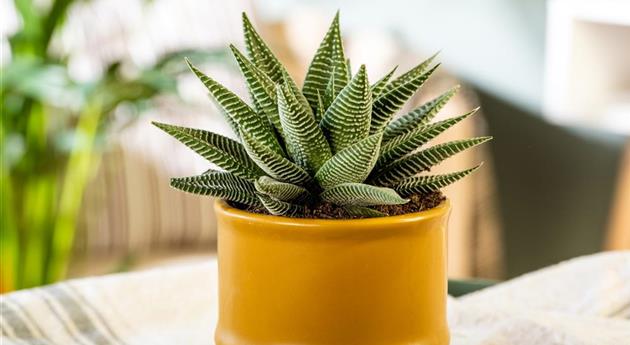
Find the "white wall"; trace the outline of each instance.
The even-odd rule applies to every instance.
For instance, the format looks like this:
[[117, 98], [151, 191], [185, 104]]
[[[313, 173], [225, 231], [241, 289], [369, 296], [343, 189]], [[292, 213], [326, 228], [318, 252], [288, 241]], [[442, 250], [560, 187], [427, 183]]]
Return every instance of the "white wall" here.
[[385, 29], [397, 33], [410, 47], [418, 52], [427, 54], [441, 50], [440, 61], [463, 78], [532, 110], [540, 110], [542, 102], [545, 17], [545, 0], [360, 0], [319, 0], [263, 0], [254, 2], [257, 11], [268, 18], [281, 19], [297, 7], [311, 6], [318, 15], [327, 14], [332, 18], [336, 9], [341, 9], [342, 30], [363, 29]]

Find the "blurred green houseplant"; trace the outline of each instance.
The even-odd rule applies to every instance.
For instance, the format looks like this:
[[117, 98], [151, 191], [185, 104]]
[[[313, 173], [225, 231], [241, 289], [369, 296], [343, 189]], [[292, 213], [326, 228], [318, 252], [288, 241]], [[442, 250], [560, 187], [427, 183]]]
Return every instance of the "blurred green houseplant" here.
[[68, 57], [51, 54], [49, 47], [52, 38], [62, 27], [67, 11], [75, 0], [54, 0], [47, 11], [36, 9], [31, 0], [15, 0], [16, 8], [22, 19], [22, 29], [10, 38], [11, 61], [1, 67], [2, 120], [0, 127], [2, 158], [0, 176], [1, 197], [0, 214], [0, 249], [2, 256], [0, 279], [0, 291], [8, 291], [50, 283], [62, 279], [65, 275], [72, 248], [81, 203], [86, 186], [98, 163], [100, 146], [114, 110], [122, 104], [137, 113], [151, 105], [151, 99], [158, 94], [176, 91], [176, 77], [181, 68], [171, 63], [185, 55], [200, 59], [221, 58], [225, 51], [205, 52], [197, 51], [175, 52], [164, 56], [153, 66], [141, 70], [132, 77], [125, 77], [121, 72], [121, 60], [110, 64], [99, 79], [91, 82], [79, 82], [69, 77], [67, 65]]

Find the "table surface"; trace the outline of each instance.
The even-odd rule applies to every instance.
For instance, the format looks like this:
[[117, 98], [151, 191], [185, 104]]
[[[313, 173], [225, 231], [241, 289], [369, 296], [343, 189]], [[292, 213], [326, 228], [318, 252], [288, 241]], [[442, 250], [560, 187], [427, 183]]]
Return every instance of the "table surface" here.
[[[110, 344], [142, 345], [179, 344], [212, 344], [212, 331], [217, 320], [217, 261], [213, 259], [201, 262], [137, 272], [74, 280], [41, 288], [15, 292], [1, 296], [0, 339], [1, 345]], [[614, 345], [627, 344], [630, 337], [630, 251], [604, 253], [575, 259], [553, 266], [455, 298], [449, 298], [448, 309], [449, 323], [453, 345], [551, 344]], [[449, 287], [453, 293], [463, 293], [485, 286], [487, 282], [451, 282]]]

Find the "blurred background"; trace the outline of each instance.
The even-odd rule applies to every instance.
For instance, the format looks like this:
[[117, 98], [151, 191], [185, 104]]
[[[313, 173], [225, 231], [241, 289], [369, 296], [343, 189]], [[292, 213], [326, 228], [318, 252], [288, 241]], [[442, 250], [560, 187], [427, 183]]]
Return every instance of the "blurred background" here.
[[212, 200], [169, 189], [168, 177], [197, 174], [207, 169], [206, 162], [149, 124], [152, 120], [200, 127], [231, 134], [201, 85], [184, 67], [184, 55], [236, 93], [246, 95], [243, 81], [226, 46], [231, 42], [242, 48], [241, 12], [246, 10], [267, 42], [299, 81], [336, 11], [340, 9], [345, 49], [355, 68], [364, 62], [373, 81], [398, 64], [400, 72], [440, 50], [441, 70], [407, 106], [413, 107], [460, 83], [463, 89], [439, 115], [446, 118], [481, 105], [482, 114], [439, 137], [439, 141], [479, 134], [494, 135], [494, 142], [449, 160], [440, 169], [464, 168], [482, 160], [487, 162], [482, 171], [444, 191], [454, 204], [449, 231], [449, 273], [451, 277], [505, 279], [569, 258], [605, 250], [630, 249], [630, 2], [626, 0], [397, 0], [381, 1], [311, 0], [0, 0], [2, 122], [1, 127], [0, 288], [3, 292], [51, 283], [65, 278], [125, 271], [208, 258], [215, 249], [216, 236]]

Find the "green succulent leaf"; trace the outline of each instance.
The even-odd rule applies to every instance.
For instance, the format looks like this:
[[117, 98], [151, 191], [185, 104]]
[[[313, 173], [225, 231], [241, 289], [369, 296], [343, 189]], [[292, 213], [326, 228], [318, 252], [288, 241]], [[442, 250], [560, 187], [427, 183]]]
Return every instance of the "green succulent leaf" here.
[[217, 109], [224, 119], [225, 119], [233, 133], [240, 139], [239, 133], [239, 129], [238, 125], [231, 117], [221, 106], [217, 101], [216, 99], [212, 97], [212, 95], [208, 93], [207, 95], [209, 100], [210, 100]]
[[284, 201], [279, 200], [273, 197], [263, 194], [257, 194], [259, 199], [267, 210], [273, 215], [290, 216], [301, 215], [306, 213], [307, 209], [304, 205], [295, 204]]
[[409, 201], [401, 196], [433, 191], [454, 182], [478, 167], [450, 174], [427, 176], [417, 175], [457, 153], [489, 140], [485, 137], [454, 141], [419, 150], [421, 146], [474, 112], [431, 124], [432, 120], [455, 93], [453, 89], [392, 121], [394, 116], [428, 79], [439, 65], [432, 67], [434, 55], [398, 77], [394, 77], [396, 67], [370, 86], [364, 64], [353, 75], [350, 61], [345, 56], [337, 12], [311, 63], [301, 90], [254, 28], [247, 16], [242, 14], [247, 57], [231, 44], [231, 50], [245, 79], [253, 103], [251, 107], [235, 94], [197, 69], [186, 59], [188, 66], [207, 88], [210, 96], [242, 143], [208, 131], [157, 123], [153, 123], [225, 171], [209, 170], [203, 175], [171, 179], [171, 185], [184, 191], [226, 199], [260, 209], [265, 208], [271, 214], [285, 216], [308, 216], [311, 206], [325, 201], [341, 206], [350, 217], [377, 217], [389, 215], [371, 206], [404, 204]]
[[352, 73], [351, 62], [349, 58], [347, 59], [346, 60], [346, 65], [347, 75], [347, 79], [348, 81], [352, 79]]
[[429, 123], [457, 92], [460, 86], [456, 86], [441, 95], [406, 114], [392, 121], [384, 130], [383, 140], [387, 141], [397, 136], [404, 134]]
[[454, 155], [467, 149], [481, 144], [492, 139], [492, 137], [487, 136], [462, 140], [452, 141], [430, 147], [395, 161], [375, 173], [376, 178], [373, 180], [376, 185], [392, 185], [404, 179], [411, 177], [440, 163]]
[[171, 178], [171, 186], [178, 189], [186, 192], [220, 198], [252, 206], [260, 207], [262, 204], [256, 196], [255, 191], [254, 184], [251, 182], [226, 172], [213, 171], [196, 176], [177, 178]]
[[424, 61], [419, 64], [398, 77], [386, 86], [383, 91], [385, 93], [392, 91], [402, 85], [406, 84], [415, 79], [419, 76], [424, 75], [428, 68], [435, 58], [439, 53], [439, 51]]
[[281, 83], [285, 69], [271, 50], [256, 31], [251, 22], [244, 12], [242, 16], [245, 41], [248, 54], [256, 66], [265, 73], [275, 83]]
[[475, 113], [479, 109], [477, 108], [466, 114], [456, 117], [451, 118], [431, 124], [423, 126], [405, 134], [399, 135], [383, 145], [377, 165], [382, 166], [388, 163], [416, 150], [417, 148], [431, 140], [451, 127]]
[[296, 83], [268, 46], [254, 28], [251, 22], [244, 12], [242, 16], [246, 48], [253, 63], [258, 69], [268, 76], [274, 84], [284, 83], [289, 85], [294, 91], [299, 101], [305, 106], [310, 108], [309, 103], [304, 95], [299, 90]]
[[305, 79], [302, 91], [312, 108], [316, 111], [318, 106], [317, 93], [324, 94], [331, 79], [335, 80], [331, 85], [333, 86], [332, 93], [333, 97], [340, 92], [343, 87], [349, 82], [349, 67], [345, 57], [339, 25], [339, 12], [337, 12], [308, 69]]
[[318, 99], [318, 106], [315, 112], [315, 119], [317, 123], [321, 123], [322, 120], [327, 109], [328, 108], [324, 106], [323, 98], [320, 93], [319, 90], [317, 95]]
[[276, 153], [283, 154], [283, 149], [272, 131], [268, 121], [260, 116], [235, 94], [217, 82], [205, 75], [195, 67], [187, 60], [186, 61], [189, 67], [206, 87], [212, 96], [221, 107], [232, 119], [238, 126], [240, 131], [244, 131], [250, 134], [263, 143]]
[[332, 149], [334, 153], [338, 152], [355, 143], [365, 138], [369, 135], [372, 106], [372, 97], [366, 71], [365, 65], [362, 65], [352, 81], [345, 86], [327, 110], [321, 123], [329, 139]]
[[256, 192], [255, 184], [248, 180], [239, 177], [229, 172], [210, 169], [200, 175], [187, 177], [173, 178], [171, 180], [181, 184], [196, 185], [202, 186], [210, 188], [215, 187], [232, 190], [234, 191], [251, 194], [253, 196]]
[[377, 217], [382, 217], [387, 216], [387, 214], [371, 208], [367, 207], [360, 206], [346, 205], [348, 206], [344, 206], [344, 210], [351, 216], [362, 217], [370, 217], [368, 218]]
[[307, 100], [303, 94], [297, 86], [295, 82], [289, 74], [285, 70], [283, 80], [278, 84], [286, 85], [290, 88], [292, 93], [297, 99], [302, 107], [304, 112], [308, 113], [311, 117], [315, 117], [313, 110], [309, 104]]
[[277, 97], [279, 104], [279, 110], [282, 128], [285, 135], [285, 139], [290, 143], [292, 157], [296, 163], [307, 171], [313, 173], [317, 171], [332, 155], [329, 145], [322, 131], [313, 117], [310, 108], [305, 108], [301, 105], [293, 91], [287, 84], [277, 86]]
[[276, 84], [282, 83], [287, 84], [292, 88], [298, 99], [304, 106], [310, 109], [310, 105], [304, 95], [300, 91], [292, 77], [288, 73], [286, 69], [280, 62], [260, 36], [256, 31], [245, 13], [243, 13], [243, 24], [246, 47], [249, 55], [254, 64], [262, 71]]
[[258, 141], [252, 136], [244, 132], [240, 132], [243, 139], [243, 145], [249, 156], [258, 166], [270, 176], [279, 181], [302, 185], [308, 185], [312, 183], [312, 179], [308, 173], [298, 166], [286, 158], [273, 151]]
[[283, 133], [278, 112], [278, 105], [276, 95], [276, 88], [275, 84], [268, 76], [252, 63], [234, 46], [230, 44], [230, 48], [246, 81], [247, 86], [256, 108], [259, 112], [263, 112], [271, 123], [281, 136]]
[[409, 200], [401, 198], [395, 190], [387, 188], [358, 183], [344, 183], [326, 190], [320, 195], [323, 200], [339, 205], [369, 206], [378, 205], [387, 205], [404, 204]]
[[395, 66], [392, 70], [385, 75], [379, 80], [371, 86], [372, 96], [375, 100], [378, 97], [385, 88], [385, 87], [399, 66]]
[[175, 138], [212, 163], [239, 177], [254, 181], [265, 173], [250, 158], [242, 145], [236, 141], [218, 134], [202, 130], [165, 124], [163, 123], [153, 122], [154, 125]]
[[[402, 76], [386, 86], [378, 98], [374, 100], [370, 132], [372, 134], [383, 130], [395, 113], [399, 111], [403, 106], [426, 81], [439, 66], [438, 64], [427, 72], [416, 76], [408, 80], [405, 77], [405, 81], [397, 83]], [[394, 87], [391, 85], [397, 85]]]
[[327, 189], [343, 183], [361, 183], [367, 178], [374, 166], [379, 152], [381, 140], [381, 134], [375, 134], [339, 152], [326, 162], [317, 173], [315, 177], [321, 187]]
[[447, 174], [424, 176], [419, 176], [411, 177], [402, 181], [393, 188], [402, 195], [408, 196], [410, 195], [420, 193], [431, 193], [447, 186], [455, 182], [468, 175], [479, 168], [483, 164], [480, 164], [472, 168], [465, 170]]
[[333, 72], [325, 88], [322, 100], [323, 100], [323, 104], [324, 108], [328, 109], [334, 100], [337, 96], [335, 84], [336, 84], [336, 80], [335, 73]]
[[278, 181], [266, 176], [261, 176], [255, 183], [255, 188], [258, 192], [272, 197], [281, 201], [304, 201], [310, 197], [310, 193], [303, 187], [288, 183]]

